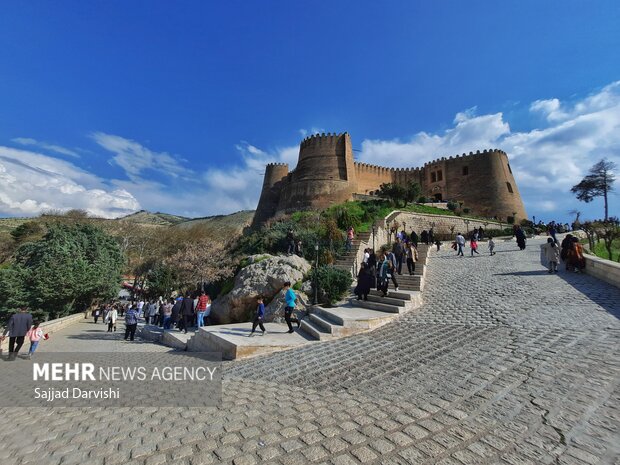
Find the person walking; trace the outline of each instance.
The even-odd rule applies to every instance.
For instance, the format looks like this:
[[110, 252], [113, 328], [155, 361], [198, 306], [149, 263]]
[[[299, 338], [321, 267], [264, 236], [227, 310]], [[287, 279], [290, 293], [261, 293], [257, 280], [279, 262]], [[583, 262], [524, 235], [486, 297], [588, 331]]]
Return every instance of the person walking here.
[[136, 308], [130, 307], [127, 311], [125, 315], [125, 335], [124, 340], [127, 340], [129, 338], [130, 341], [134, 341], [136, 331], [138, 322], [138, 312]]
[[30, 342], [30, 346], [28, 354], [29, 360], [32, 356], [32, 355], [36, 350], [38, 346], [40, 341], [44, 338], [44, 334], [42, 329], [40, 327], [40, 321], [35, 321], [33, 325], [28, 332], [26, 336]]
[[355, 293], [357, 296], [357, 300], [368, 300], [368, 295], [370, 292], [372, 284], [372, 279], [371, 272], [369, 268], [367, 263], [362, 263], [357, 278], [357, 285], [355, 289]]
[[386, 254], [381, 254], [379, 260], [377, 268], [377, 290], [382, 292], [382, 297], [386, 297], [388, 295], [389, 281], [389, 266], [390, 260], [384, 255]]
[[353, 227], [349, 226], [346, 233], [347, 236], [345, 245], [346, 251], [346, 252], [350, 252], [352, 248], [352, 243], [354, 239], [355, 231]]
[[96, 325], [101, 314], [101, 311], [100, 307], [97, 307], [93, 310], [92, 314], [94, 319], [94, 322]]
[[400, 276], [402, 273], [402, 269], [403, 261], [405, 254], [405, 249], [401, 240], [397, 238], [393, 245], [392, 250], [393, 255], [394, 253], [395, 261], [395, 270]]
[[561, 260], [565, 263], [565, 267], [567, 271], [569, 269], [568, 264], [568, 253], [570, 249], [572, 246], [572, 241], [573, 235], [571, 234], [567, 234], [564, 238], [561, 243], [561, 249], [560, 256]]
[[457, 256], [464, 256], [463, 247], [464, 247], [466, 242], [464, 236], [459, 232], [456, 237], [455, 241], [458, 249], [457, 254]]
[[257, 308], [253, 320], [251, 333], [248, 335], [252, 337], [255, 333], [256, 327], [259, 326], [261, 330], [263, 335], [265, 334], [266, 330], [263, 323], [265, 309], [262, 296], [257, 296]]
[[147, 324], [156, 325], [157, 323], [157, 316], [158, 312], [157, 305], [154, 300], [151, 300], [148, 305], [147, 308], [145, 318]]
[[495, 247], [495, 243], [492, 238], [489, 238], [488, 245], [489, 251], [491, 256], [495, 255], [494, 249]]
[[107, 323], [108, 327], [107, 332], [117, 331], [116, 330], [116, 322], [118, 317], [118, 313], [115, 307], [111, 307], [107, 314], [105, 320], [104, 318], [104, 323]]
[[209, 304], [209, 297], [203, 289], [200, 295], [196, 306], [197, 320], [197, 328], [204, 326], [204, 320], [205, 314], [207, 307], [208, 302]]
[[181, 311], [183, 318], [184, 331], [186, 335], [188, 328], [192, 327], [194, 319], [194, 301], [192, 298], [190, 293], [188, 292], [182, 302]]
[[417, 248], [410, 243], [407, 243], [405, 247], [405, 254], [407, 267], [409, 275], [413, 275], [415, 271], [415, 264], [418, 260], [418, 255]]
[[172, 316], [172, 312], [174, 301], [172, 298], [171, 300], [165, 303], [164, 302], [162, 313], [163, 311], [163, 320], [162, 318], [163, 325], [162, 325], [164, 330], [168, 330], [171, 328]]
[[558, 272], [558, 264], [560, 260], [560, 246], [558, 246], [552, 237], [549, 237], [546, 244], [540, 245], [544, 256], [548, 263], [548, 273]]
[[397, 263], [395, 255], [391, 252], [389, 252], [385, 255], [389, 262], [388, 265], [388, 276], [392, 281], [397, 292], [399, 291], [399, 288], [398, 283], [396, 279], [396, 271]]
[[182, 297], [178, 297], [174, 302], [174, 304], [171, 310], [171, 324], [176, 326], [179, 330], [183, 327], [181, 314], [181, 310], [183, 299]]
[[420, 242], [421, 242], [428, 245], [429, 240], [428, 236], [428, 232], [425, 230], [423, 230], [420, 235]]
[[474, 253], [479, 254], [478, 249], [477, 233], [470, 239], [471, 256], [474, 256]]
[[144, 314], [143, 312], [145, 303], [142, 299], [138, 302], [137, 307], [137, 309], [138, 317], [143, 316], [144, 316]]
[[285, 309], [285, 320], [289, 329], [288, 333], [293, 333], [294, 331], [292, 326], [292, 322], [296, 323], [298, 329], [300, 326], [300, 320], [292, 316], [295, 308], [297, 297], [295, 293], [291, 288], [291, 282], [285, 282], [283, 288], [285, 295], [286, 308]]
[[32, 316], [28, 311], [27, 307], [22, 307], [18, 313], [14, 313], [10, 318], [4, 333], [0, 340], [3, 342], [7, 335], [9, 336], [9, 360], [15, 360], [23, 344], [26, 335], [32, 326], [33, 322]]
[[410, 237], [411, 237], [411, 241], [417, 249], [419, 239], [417, 234], [416, 232], [412, 230]]
[[517, 244], [520, 250], [525, 250], [526, 246], [526, 236], [524, 231], [520, 226], [516, 226], [514, 232], [516, 239]]
[[292, 255], [295, 249], [295, 244], [296, 244], [293, 230], [289, 229], [287, 232], [287, 239], [286, 237], [287, 245], [287, 255]]

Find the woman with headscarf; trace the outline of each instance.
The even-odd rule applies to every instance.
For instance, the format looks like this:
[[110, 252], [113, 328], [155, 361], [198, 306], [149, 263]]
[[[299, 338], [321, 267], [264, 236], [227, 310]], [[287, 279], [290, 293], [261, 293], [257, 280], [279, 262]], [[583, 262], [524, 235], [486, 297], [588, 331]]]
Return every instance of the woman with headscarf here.
[[524, 231], [521, 227], [517, 226], [515, 230], [515, 232], [516, 240], [520, 250], [524, 250], [526, 247], [526, 236]]
[[581, 272], [585, 267], [585, 259], [583, 253], [583, 246], [579, 243], [579, 239], [576, 237], [571, 238], [571, 246], [568, 252], [567, 258], [567, 262], [569, 269], [572, 268], [575, 273]]

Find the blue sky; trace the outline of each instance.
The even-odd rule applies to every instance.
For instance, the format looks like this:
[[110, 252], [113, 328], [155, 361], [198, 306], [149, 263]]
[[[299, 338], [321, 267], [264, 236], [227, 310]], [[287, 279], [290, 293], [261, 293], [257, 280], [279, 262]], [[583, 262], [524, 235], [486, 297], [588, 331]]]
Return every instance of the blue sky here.
[[[265, 162], [286, 161], [294, 167], [301, 138], [310, 132], [350, 132], [359, 160], [395, 166], [415, 166], [441, 156], [494, 147], [508, 151], [528, 213], [539, 218], [568, 220], [567, 212], [577, 207], [588, 217], [601, 216], [601, 205], [579, 203], [567, 192], [603, 155], [620, 163], [620, 4], [616, 1], [587, 2], [566, 0], [502, 2], [342, 1], [238, 1], [224, 2], [184, 1], [2, 2], [0, 13], [0, 215], [27, 216], [49, 209], [85, 208], [98, 215], [117, 216], [141, 208], [198, 217], [256, 207]], [[611, 212], [618, 214], [618, 197], [613, 195]]]

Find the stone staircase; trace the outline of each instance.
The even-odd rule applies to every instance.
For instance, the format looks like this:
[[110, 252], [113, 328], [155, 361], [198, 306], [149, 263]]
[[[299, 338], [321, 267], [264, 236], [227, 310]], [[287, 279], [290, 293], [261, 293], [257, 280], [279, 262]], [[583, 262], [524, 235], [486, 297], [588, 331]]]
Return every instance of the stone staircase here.
[[351, 335], [373, 329], [389, 322], [397, 315], [413, 310], [421, 304], [421, 293], [413, 291], [391, 292], [389, 297], [381, 297], [381, 293], [377, 291], [371, 291], [367, 301], [351, 298], [345, 303], [333, 308], [318, 306], [312, 307], [307, 318], [302, 319], [300, 330], [317, 340], [327, 340]]
[[363, 233], [359, 233], [352, 242], [352, 246], [350, 251], [338, 257], [338, 258], [334, 264], [335, 268], [350, 270], [352, 266], [356, 264], [357, 255], [360, 248], [362, 242], [368, 244], [371, 239], [371, 232], [365, 232]]

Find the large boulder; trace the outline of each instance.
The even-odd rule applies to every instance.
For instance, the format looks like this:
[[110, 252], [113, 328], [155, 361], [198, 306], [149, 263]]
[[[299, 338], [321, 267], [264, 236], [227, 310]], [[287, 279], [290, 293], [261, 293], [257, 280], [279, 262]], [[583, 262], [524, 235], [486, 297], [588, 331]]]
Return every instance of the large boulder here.
[[[287, 256], [255, 255], [248, 258], [249, 265], [243, 268], [236, 276], [233, 289], [227, 294], [214, 300], [211, 312], [212, 317], [218, 324], [225, 324], [233, 322], [241, 322], [250, 320], [256, 308], [256, 297], [261, 294], [267, 303], [271, 302], [281, 290], [284, 283], [288, 281], [293, 285], [297, 282], [302, 281], [305, 275], [310, 271], [311, 267], [308, 261], [295, 255]], [[266, 321], [274, 321], [272, 315], [278, 311], [266, 311], [270, 317]]]

